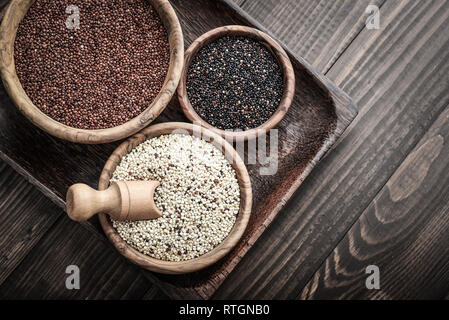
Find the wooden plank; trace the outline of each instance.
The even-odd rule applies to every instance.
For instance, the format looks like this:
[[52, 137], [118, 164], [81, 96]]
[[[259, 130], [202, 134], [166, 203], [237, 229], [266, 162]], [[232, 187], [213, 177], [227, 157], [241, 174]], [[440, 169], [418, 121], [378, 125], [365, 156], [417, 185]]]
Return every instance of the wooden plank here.
[[[13, 287], [7, 284], [12, 280], [5, 280], [12, 274], [12, 279], [16, 279], [17, 275], [14, 271], [20, 264], [19, 270], [25, 269], [20, 263], [34, 262], [26, 255], [31, 255], [38, 261], [43, 258], [35, 251], [43, 247], [39, 240], [49, 237], [45, 233], [56, 223], [56, 230], [62, 222], [55, 222], [65, 214], [38, 190], [13, 169], [4, 162], [0, 162], [0, 235], [0, 285], [5, 282], [5, 286], [0, 287], [0, 294], [5, 298], [38, 298], [46, 296], [56, 298], [55, 292], [39, 292], [40, 285], [32, 288], [30, 295], [15, 286], [21, 285], [14, 281]], [[107, 244], [103, 239], [101, 248], [110, 252], [109, 256], [114, 256], [117, 263], [129, 268], [120, 267], [129, 279], [131, 267], [140, 281], [128, 281], [128, 287], [122, 297], [136, 297], [136, 292], [153, 292], [147, 298], [163, 299], [167, 297], [160, 290], [153, 286], [148, 287], [147, 282], [142, 276], [139, 269], [131, 266], [118, 255], [109, 249]], [[32, 284], [38, 281], [42, 281], [40, 270], [32, 269], [27, 281]], [[65, 259], [73, 257], [68, 247], [65, 251], [59, 251], [60, 256], [55, 256], [53, 261], [57, 264], [63, 254]], [[65, 244], [64, 232], [60, 232], [60, 237], [51, 239], [61, 244]], [[94, 284], [103, 279], [98, 271], [91, 280]], [[102, 298], [111, 295], [110, 290], [96, 295], [96, 298]], [[86, 230], [80, 233], [88, 236], [89, 241], [98, 241], [93, 239]], [[48, 281], [50, 285], [55, 281], [50, 271]], [[126, 284], [126, 277], [120, 278], [118, 275], [119, 282]], [[81, 294], [75, 297], [82, 298], [89, 297], [90, 290], [86, 296]], [[41, 263], [42, 269], [47, 269], [46, 263]], [[53, 245], [47, 239], [47, 246]], [[12, 289], [17, 290], [11, 295]], [[109, 280], [106, 280], [105, 288]], [[115, 286], [109, 282], [109, 286]], [[28, 288], [25, 282], [24, 286]]]
[[245, 2], [247, 0], [233, 0], [237, 5], [242, 6]]
[[263, 235], [216, 294], [216, 298], [230, 297], [237, 298], [296, 298], [315, 272], [406, 157], [445, 107], [449, 99], [449, 1], [410, 2], [406, 1], [387, 1], [381, 9], [382, 30], [363, 30], [328, 73], [329, 77], [354, 97], [360, 108], [360, 113], [333, 151], [318, 166], [317, 170], [310, 175], [279, 217]]
[[[389, 180], [362, 215], [315, 275], [302, 292], [300, 297], [306, 299], [443, 299], [449, 287], [449, 165], [449, 108], [446, 109]], [[365, 285], [366, 274], [365, 270], [368, 265], [377, 265], [380, 270], [380, 290], [368, 290]]]
[[142, 298], [142, 300], [168, 300], [168, 296], [165, 295], [160, 289], [155, 286], [152, 286], [145, 294]]
[[[139, 299], [154, 286], [142, 275], [139, 268], [124, 259], [105, 242], [93, 238], [91, 233], [80, 225], [64, 217], [54, 225], [46, 235], [33, 249], [16, 269], [4, 282], [0, 289], [0, 298], [5, 299]], [[68, 265], [75, 265], [79, 267], [80, 273], [80, 290], [66, 290], [65, 282], [68, 275], [65, 271]]]
[[[159, 283], [163, 283], [164, 289], [175, 297], [208, 298], [213, 293], [282, 208], [290, 197], [347, 126], [356, 114], [352, 101], [331, 82], [301, 59], [292, 62], [295, 68], [297, 85], [297, 97], [285, 118], [278, 127], [280, 139], [280, 154], [277, 174], [263, 177], [260, 173], [261, 163], [248, 166], [254, 191], [254, 210], [244, 237], [233, 252], [220, 262], [201, 272], [181, 277], [147, 275]], [[118, 143], [95, 146], [86, 146], [68, 143], [52, 137], [35, 128], [20, 115], [3, 92], [0, 92], [1, 115], [0, 140], [0, 156], [6, 156], [41, 186], [50, 191], [49, 196], [57, 203], [62, 203], [68, 186], [73, 183], [86, 182], [95, 188], [102, 166]], [[198, 1], [172, 1], [180, 19], [187, 45], [201, 34], [218, 26], [230, 24], [252, 24], [251, 20], [241, 16], [241, 12], [234, 3], [231, 9], [228, 4], [221, 1], [196, 0]], [[175, 98], [156, 121], [186, 121]]]
[[61, 211], [35, 188], [4, 162], [0, 161], [0, 267], [0, 286], [16, 267], [61, 215]]
[[289, 47], [292, 51], [301, 56], [322, 72], [326, 73], [342, 53], [365, 26], [365, 22], [368, 16], [365, 12], [368, 5], [372, 4], [381, 7], [385, 0], [340, 0], [336, 1], [322, 0], [313, 1], [307, 0], [286, 0], [282, 1], [272, 0], [247, 0], [240, 7], [262, 24]]

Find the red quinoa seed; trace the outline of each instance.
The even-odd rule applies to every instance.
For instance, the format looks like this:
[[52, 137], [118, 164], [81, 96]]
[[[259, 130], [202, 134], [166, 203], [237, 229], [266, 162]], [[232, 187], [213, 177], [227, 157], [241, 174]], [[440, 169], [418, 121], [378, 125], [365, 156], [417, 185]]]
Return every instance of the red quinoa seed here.
[[[167, 33], [155, 9], [146, 0], [36, 0], [19, 26], [15, 44], [15, 61], [18, 77], [25, 91], [33, 103], [42, 111], [55, 120], [72, 127], [84, 129], [102, 129], [118, 126], [141, 114], [153, 101], [161, 89], [168, 71], [170, 53]], [[80, 10], [80, 29], [68, 29], [65, 23], [69, 15], [64, 10], [70, 5], [77, 5]]]

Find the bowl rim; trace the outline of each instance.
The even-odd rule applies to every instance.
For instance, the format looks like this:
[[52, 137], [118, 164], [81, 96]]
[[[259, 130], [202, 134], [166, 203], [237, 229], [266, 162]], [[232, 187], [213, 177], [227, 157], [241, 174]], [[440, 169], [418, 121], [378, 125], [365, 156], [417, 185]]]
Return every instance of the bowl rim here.
[[[284, 117], [291, 105], [294, 97], [295, 87], [295, 73], [291, 62], [287, 54], [280, 44], [267, 34], [257, 29], [245, 26], [237, 25], [228, 25], [213, 29], [205, 33], [193, 41], [185, 53], [183, 70], [177, 91], [179, 102], [184, 113], [189, 120], [213, 131], [230, 141], [244, 141], [254, 139], [275, 127]], [[282, 69], [283, 73], [283, 96], [276, 110], [268, 120], [258, 127], [243, 131], [232, 131], [220, 129], [211, 125], [198, 115], [192, 106], [188, 98], [186, 82], [187, 74], [191, 63], [196, 55], [203, 47], [216, 40], [225, 36], [242, 36], [251, 38], [260, 42], [271, 51], [276, 58]]]
[[12, 100], [22, 114], [38, 127], [52, 135], [62, 139], [77, 143], [90, 144], [108, 143], [125, 138], [141, 130], [153, 121], [165, 108], [170, 101], [176, 89], [180, 79], [183, 65], [184, 40], [182, 30], [176, 14], [168, 0], [148, 0], [158, 13], [167, 31], [170, 49], [170, 62], [163, 86], [153, 101], [142, 113], [130, 120], [118, 126], [104, 129], [80, 129], [63, 124], [49, 117], [33, 104], [23, 88], [17, 76], [14, 59], [14, 47], [17, 30], [20, 22], [35, 0], [17, 0], [10, 2], [3, 18], [0, 28], [0, 72], [6, 90]]
[[165, 134], [188, 134], [198, 136], [211, 143], [220, 149], [231, 164], [236, 173], [240, 189], [240, 206], [236, 221], [228, 236], [217, 247], [203, 255], [194, 259], [179, 262], [165, 261], [151, 257], [140, 252], [129, 245], [122, 239], [112, 224], [109, 216], [103, 213], [99, 214], [100, 223], [106, 235], [118, 251], [124, 256], [132, 262], [148, 270], [160, 273], [169, 274], [182, 274], [194, 272], [207, 267], [213, 264], [222, 258], [231, 251], [241, 238], [247, 226], [251, 214], [252, 202], [252, 190], [250, 177], [243, 161], [235, 149], [224, 139], [219, 135], [203, 127], [194, 124], [181, 122], [167, 122], [153, 125], [145, 129], [133, 136], [129, 138], [116, 148], [107, 161], [100, 176], [98, 189], [103, 190], [107, 189], [114, 171], [124, 155], [128, 154], [133, 148], [151, 137], [159, 136]]

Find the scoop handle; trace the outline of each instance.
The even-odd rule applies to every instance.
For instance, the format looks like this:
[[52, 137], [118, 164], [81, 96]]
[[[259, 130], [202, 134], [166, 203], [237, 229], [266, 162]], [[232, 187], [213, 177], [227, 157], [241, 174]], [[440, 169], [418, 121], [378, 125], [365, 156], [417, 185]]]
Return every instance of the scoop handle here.
[[157, 181], [117, 181], [112, 183], [108, 189], [101, 191], [95, 190], [87, 185], [83, 184], [74, 184], [68, 190], [66, 198], [66, 210], [68, 215], [72, 220], [79, 221], [86, 221], [96, 214], [101, 213], [105, 213], [111, 216], [115, 220], [121, 221], [126, 220], [146, 220], [159, 218], [163, 215], [154, 203], [154, 191], [160, 183]]

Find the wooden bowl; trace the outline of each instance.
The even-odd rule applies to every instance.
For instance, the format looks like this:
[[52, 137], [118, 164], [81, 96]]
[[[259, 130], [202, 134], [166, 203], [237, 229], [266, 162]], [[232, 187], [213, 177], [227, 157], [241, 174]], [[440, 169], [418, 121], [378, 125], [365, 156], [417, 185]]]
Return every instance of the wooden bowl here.
[[[295, 88], [295, 76], [293, 68], [289, 58], [287, 54], [281, 46], [269, 36], [263, 32], [253, 28], [235, 25], [231, 25], [214, 29], [204, 34], [195, 40], [185, 53], [184, 62], [181, 79], [177, 90], [180, 103], [183, 111], [187, 118], [191, 121], [218, 133], [223, 137], [230, 141], [242, 141], [255, 138], [260, 135], [265, 133], [274, 127], [280, 122], [287, 112], [293, 100]], [[196, 55], [203, 47], [216, 40], [225, 36], [241, 36], [255, 39], [269, 49], [276, 58], [283, 71], [283, 95], [280, 103], [277, 109], [267, 121], [258, 127], [249, 130], [237, 132], [231, 132], [214, 127], [201, 118], [193, 108], [188, 98], [186, 83], [187, 76], [190, 65]]]
[[127, 154], [135, 147], [150, 138], [159, 136], [164, 134], [181, 133], [193, 135], [205, 139], [220, 149], [236, 171], [236, 174], [240, 188], [240, 206], [238, 215], [235, 223], [230, 233], [222, 243], [209, 252], [197, 258], [185, 261], [177, 262], [163, 261], [144, 254], [138, 251], [126, 243], [120, 236], [112, 225], [108, 215], [104, 214], [99, 214], [99, 218], [104, 231], [107, 236], [119, 252], [134, 263], [148, 270], [161, 273], [170, 274], [182, 274], [196, 271], [211, 265], [226, 255], [238, 242], [246, 228], [250, 215], [252, 204], [252, 191], [250, 179], [244, 163], [233, 147], [225, 140], [220, 136], [214, 133], [209, 130], [193, 124], [177, 122], [171, 122], [153, 125], [147, 128], [125, 141], [115, 150], [106, 163], [100, 177], [98, 190], [106, 190], [109, 186], [110, 180], [117, 166], [121, 161], [122, 157]]
[[68, 126], [54, 120], [45, 114], [33, 104], [22, 87], [16, 73], [14, 58], [14, 44], [17, 31], [20, 22], [35, 0], [16, 0], [11, 2], [6, 12], [0, 27], [0, 66], [2, 79], [6, 90], [17, 107], [30, 121], [45, 131], [59, 138], [79, 143], [92, 144], [107, 143], [125, 138], [139, 131], [150, 123], [162, 112], [173, 96], [179, 81], [182, 70], [184, 46], [182, 30], [175, 12], [168, 0], [148, 0], [158, 13], [168, 33], [170, 49], [170, 62], [168, 72], [161, 90], [150, 106], [138, 116], [125, 123], [115, 127], [105, 129], [93, 130], [80, 129]]

